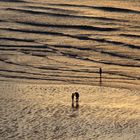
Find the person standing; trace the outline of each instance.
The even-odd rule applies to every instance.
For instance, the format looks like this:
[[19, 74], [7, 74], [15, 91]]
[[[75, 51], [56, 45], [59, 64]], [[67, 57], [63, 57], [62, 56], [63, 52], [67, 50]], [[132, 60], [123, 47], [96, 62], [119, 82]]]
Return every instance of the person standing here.
[[72, 107], [74, 107], [74, 99], [75, 93], [72, 93], [72, 97], [71, 95], [72, 99]]
[[77, 92], [75, 92], [76, 100], [76, 102], [79, 102], [79, 93]]
[[102, 68], [99, 69], [100, 77], [100, 86], [102, 82]]

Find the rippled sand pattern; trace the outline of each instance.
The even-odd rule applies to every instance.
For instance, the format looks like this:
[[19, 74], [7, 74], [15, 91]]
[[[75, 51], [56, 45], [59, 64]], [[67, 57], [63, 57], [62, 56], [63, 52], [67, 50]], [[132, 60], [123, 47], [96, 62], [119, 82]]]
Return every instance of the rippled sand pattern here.
[[99, 85], [99, 77], [98, 70], [101, 66], [104, 72], [103, 77], [103, 84], [106, 86], [113, 86], [129, 88], [139, 88], [140, 80], [140, 0], [117, 0], [95, 0], [93, 1], [89, 0], [83, 1], [85, 0], [53, 0], [55, 1], [45, 0], [36, 1], [34, 0], [0, 0], [0, 81], [11, 81], [43, 83], [49, 83], [66, 84], [75, 83], [80, 84]]
[[[57, 86], [55, 85], [44, 85], [16, 84], [2, 84], [1, 82], [0, 87], [0, 139], [3, 140], [139, 140], [140, 128], [140, 102], [139, 104], [140, 96], [140, 92], [137, 92], [126, 89], [120, 89], [104, 87], [102, 88], [94, 86], [68, 85]], [[77, 89], [80, 93], [79, 109], [71, 109], [71, 93], [75, 91]]]

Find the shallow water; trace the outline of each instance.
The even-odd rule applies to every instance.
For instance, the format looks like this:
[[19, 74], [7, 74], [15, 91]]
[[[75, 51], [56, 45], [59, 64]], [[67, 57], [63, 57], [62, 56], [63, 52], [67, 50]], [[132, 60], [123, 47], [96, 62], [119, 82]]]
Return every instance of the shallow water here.
[[99, 68], [102, 67], [103, 71], [103, 84], [108, 86], [131, 87], [139, 87], [140, 81], [140, 0], [107, 0], [93, 0], [95, 1], [87, 0], [88, 1], [80, 0], [58, 0], [51, 1], [49, 0], [43, 0], [37, 1], [29, 0], [23, 1], [25, 0], [1, 0], [0, 3], [0, 80], [5, 81], [10, 81], [48, 83], [54, 83], [61, 84], [59, 83], [69, 84], [73, 83], [95, 85], [99, 85]]

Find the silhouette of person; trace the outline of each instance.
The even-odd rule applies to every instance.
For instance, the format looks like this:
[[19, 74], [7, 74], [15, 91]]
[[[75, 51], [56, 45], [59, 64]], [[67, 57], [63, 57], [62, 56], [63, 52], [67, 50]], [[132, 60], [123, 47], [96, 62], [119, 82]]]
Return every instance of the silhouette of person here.
[[100, 77], [100, 85], [102, 82], [102, 68], [99, 69]]
[[75, 93], [72, 93], [72, 97], [71, 95], [72, 99], [73, 102], [74, 100]]
[[79, 102], [79, 93], [77, 92], [75, 92], [76, 100], [76, 102]]
[[72, 93], [72, 97], [71, 95], [72, 101], [72, 107], [74, 107], [74, 99], [75, 93]]

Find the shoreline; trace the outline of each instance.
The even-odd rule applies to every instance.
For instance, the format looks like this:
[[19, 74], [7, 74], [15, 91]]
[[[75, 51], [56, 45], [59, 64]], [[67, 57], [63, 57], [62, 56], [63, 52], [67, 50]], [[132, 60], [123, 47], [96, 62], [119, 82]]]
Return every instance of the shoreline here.
[[10, 81], [0, 80], [0, 83], [3, 84], [18, 84], [16, 83], [21, 84], [27, 85], [25, 84], [37, 85], [35, 84], [42, 85], [49, 85], [47, 86], [52, 85], [56, 85], [60, 86], [64, 85], [67, 86], [71, 85], [70, 86], [72, 85], [83, 86], [103, 87], [109, 88], [124, 89], [132, 90], [136, 91], [134, 90], [139, 91], [140, 89], [140, 88], [139, 84], [136, 85], [133, 83], [128, 84], [127, 82], [127, 84], [125, 83], [120, 86], [120, 83], [116, 84], [118, 83], [116, 83], [112, 85], [110, 84], [112, 83], [103, 82], [101, 86], [100, 85], [100, 83], [96, 84], [95, 83], [91, 84], [75, 83], [65, 83], [67, 82], [62, 83], [58, 82], [58, 83], [55, 81], [51, 83], [47, 82], [49, 81], [44, 82], [34, 81], [19, 81], [21, 80], [17, 81]]

